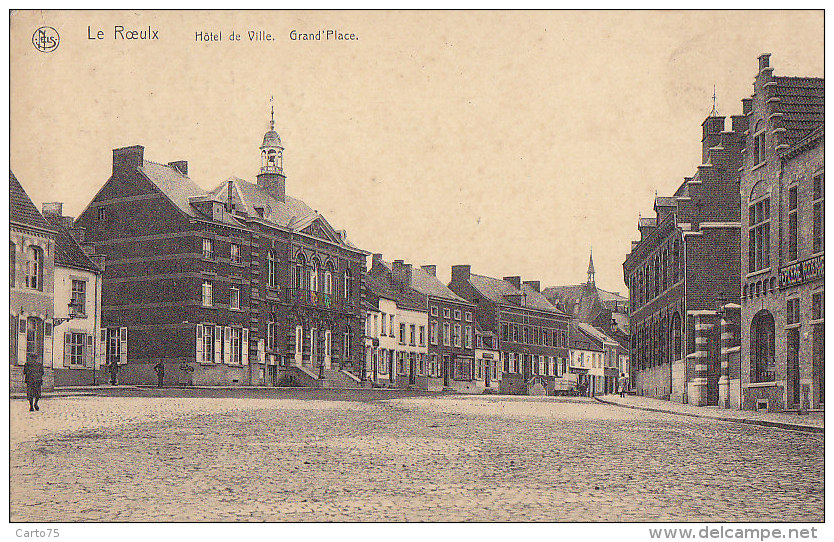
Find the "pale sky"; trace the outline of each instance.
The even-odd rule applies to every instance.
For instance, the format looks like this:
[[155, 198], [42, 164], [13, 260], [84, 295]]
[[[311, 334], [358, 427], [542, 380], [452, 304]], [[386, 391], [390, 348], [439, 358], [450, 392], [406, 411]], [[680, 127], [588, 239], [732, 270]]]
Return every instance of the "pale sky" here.
[[[64, 201], [64, 213], [76, 217], [110, 176], [113, 147], [144, 144], [146, 159], [158, 162], [188, 160], [191, 179], [208, 190], [233, 174], [253, 181], [260, 165], [259, 146], [269, 120], [269, 97], [275, 95], [277, 129], [284, 143], [288, 193], [309, 203], [361, 248], [415, 264], [437, 264], [439, 277], [448, 280], [452, 264], [468, 263], [476, 273], [541, 281], [543, 286], [583, 282], [591, 245], [600, 288], [623, 292], [622, 263], [637, 233], [637, 215], [653, 216], [653, 194], [670, 195], [700, 164], [701, 121], [710, 113], [715, 84], [720, 115], [740, 114], [740, 99], [751, 94], [759, 54], [769, 51], [776, 75], [823, 76], [823, 12], [192, 12], [46, 12], [13, 12], [10, 30], [11, 168], [35, 202]], [[329, 28], [357, 35], [356, 41], [290, 41], [289, 31], [310, 32]], [[41, 25], [54, 26], [61, 38], [57, 50], [43, 54], [32, 46], [32, 33]], [[114, 26], [158, 31], [159, 40], [114, 40]], [[197, 32], [223, 32], [221, 42], [195, 42]], [[248, 30], [269, 32], [275, 41], [249, 42]], [[93, 36], [102, 29], [105, 40], [88, 40], [88, 25]], [[239, 43], [227, 40], [231, 30], [242, 35]]]

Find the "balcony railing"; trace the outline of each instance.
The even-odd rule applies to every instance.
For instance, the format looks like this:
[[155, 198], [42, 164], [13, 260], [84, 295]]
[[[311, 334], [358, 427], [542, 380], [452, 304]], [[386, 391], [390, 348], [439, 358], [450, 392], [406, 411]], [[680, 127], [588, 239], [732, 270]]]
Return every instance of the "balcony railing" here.
[[813, 280], [824, 278], [824, 254], [822, 254], [787, 266], [781, 267], [779, 273], [779, 278], [780, 288], [784, 288], [798, 285]]
[[774, 382], [776, 379], [775, 372], [772, 370], [759, 370], [754, 373], [755, 383], [761, 383]]
[[291, 289], [291, 301], [306, 305], [331, 309], [334, 308], [336, 304], [334, 295], [330, 294], [302, 289]]

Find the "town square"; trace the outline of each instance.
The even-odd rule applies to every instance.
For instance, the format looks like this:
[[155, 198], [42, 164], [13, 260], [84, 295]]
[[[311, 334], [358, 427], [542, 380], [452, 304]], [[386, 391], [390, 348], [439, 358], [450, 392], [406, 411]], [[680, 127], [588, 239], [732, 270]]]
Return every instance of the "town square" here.
[[11, 485], [11, 520], [18, 521], [617, 521], [771, 521], [811, 522], [823, 520], [823, 435], [608, 406], [587, 398], [456, 396], [406, 396], [384, 391], [291, 390], [237, 394], [199, 390], [154, 394], [152, 389], [138, 396], [74, 396], [44, 399], [42, 411], [34, 417], [20, 400], [12, 402], [11, 465], [16, 476]]

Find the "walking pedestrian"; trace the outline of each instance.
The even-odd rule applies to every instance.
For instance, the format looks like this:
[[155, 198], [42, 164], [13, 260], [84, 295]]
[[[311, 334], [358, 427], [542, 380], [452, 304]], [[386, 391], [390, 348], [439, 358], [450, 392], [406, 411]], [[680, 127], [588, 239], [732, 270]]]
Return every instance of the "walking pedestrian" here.
[[618, 380], [619, 393], [620, 397], [624, 397], [625, 393], [625, 374], [621, 373]]
[[42, 363], [32, 360], [27, 360], [24, 366], [23, 370], [27, 391], [27, 397], [30, 407], [29, 412], [39, 410], [38, 401], [41, 395], [42, 386], [44, 371]]
[[111, 385], [117, 385], [117, 377], [119, 370], [119, 366], [116, 360], [111, 360], [110, 365], [109, 363], [108, 368], [110, 375], [110, 381]]
[[164, 365], [162, 361], [160, 361], [153, 367], [157, 374], [158, 386], [160, 388], [164, 387], [163, 386], [164, 374]]

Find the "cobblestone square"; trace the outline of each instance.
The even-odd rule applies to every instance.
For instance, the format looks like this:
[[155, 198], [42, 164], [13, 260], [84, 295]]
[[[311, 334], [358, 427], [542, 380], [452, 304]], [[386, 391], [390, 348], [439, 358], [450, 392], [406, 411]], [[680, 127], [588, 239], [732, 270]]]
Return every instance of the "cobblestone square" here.
[[318, 400], [303, 396], [274, 398], [114, 397], [87, 396], [43, 399], [41, 412], [31, 413], [23, 400], [10, 400], [11, 521], [712, 521], [823, 521], [823, 436], [619, 408], [581, 399], [437, 396], [368, 400]]

